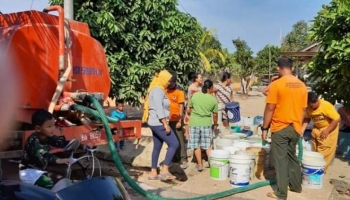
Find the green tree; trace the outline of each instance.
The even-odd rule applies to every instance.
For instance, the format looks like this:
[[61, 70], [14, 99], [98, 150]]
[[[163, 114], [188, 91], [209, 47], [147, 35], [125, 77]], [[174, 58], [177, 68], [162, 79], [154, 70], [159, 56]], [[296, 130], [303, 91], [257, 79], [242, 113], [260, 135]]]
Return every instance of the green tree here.
[[280, 49], [278, 46], [272, 45], [267, 45], [257, 53], [256, 62], [259, 66], [258, 70], [260, 74], [267, 74], [269, 73], [270, 57], [271, 59], [271, 64], [270, 73], [272, 74], [276, 72], [276, 63], [280, 57]]
[[320, 42], [322, 51], [317, 54], [309, 64], [308, 70], [311, 80], [316, 81], [316, 84], [313, 89], [319, 94], [322, 94], [324, 98], [334, 103], [336, 101], [343, 102], [346, 107], [350, 108], [350, 89], [349, 85], [350, 79], [350, 28], [348, 25], [350, 22], [350, 1], [340, 0], [333, 0], [327, 5], [323, 5], [323, 8], [314, 19], [314, 23], [311, 29], [311, 33], [310, 38], [316, 42]]
[[[96, 0], [74, 0], [74, 19], [89, 24], [92, 36], [102, 43], [104, 47], [110, 70], [112, 84], [111, 96], [123, 99], [134, 105], [139, 105], [139, 98], [145, 96], [148, 85], [155, 72], [164, 69], [174, 70], [179, 74], [187, 74], [188, 71], [199, 71], [201, 64], [200, 56], [197, 47], [202, 35], [202, 31], [196, 19], [188, 14], [181, 12], [177, 9], [177, 0], [101, 0], [96, 3]], [[63, 0], [50, 0], [50, 4], [63, 5]], [[186, 83], [186, 76], [179, 76], [180, 84]]]
[[217, 38], [213, 33], [213, 29], [208, 30], [205, 28], [203, 28], [203, 34], [200, 41], [198, 46], [198, 50], [200, 55], [203, 68], [206, 72], [210, 72], [212, 69], [213, 65], [216, 69], [225, 64], [225, 57], [222, 51], [222, 49], [221, 44]]
[[299, 21], [293, 25], [292, 31], [287, 34], [283, 39], [281, 47], [282, 52], [283, 51], [296, 51], [310, 44], [311, 44], [311, 42], [308, 37], [309, 33], [308, 31], [309, 29], [307, 22], [303, 20]]
[[241, 86], [243, 95], [248, 95], [248, 89], [249, 83], [252, 78], [253, 77], [257, 67], [255, 64], [253, 55], [253, 51], [251, 49], [247, 44], [245, 40], [241, 40], [240, 38], [233, 40], [233, 44], [236, 49], [236, 50], [235, 54], [234, 52], [235, 60], [239, 66], [238, 74], [239, 74], [241, 81]]
[[239, 73], [240, 67], [238, 63], [236, 62], [235, 55], [234, 53], [230, 53], [226, 47], [224, 50], [223, 48], [223, 53], [225, 57], [226, 62], [225, 63], [224, 67], [220, 69], [222, 69], [228, 71], [229, 71], [233, 74], [234, 74], [238, 75]]
[[239, 81], [239, 79], [237, 80], [238, 77], [237, 76], [239, 73], [240, 66], [236, 62], [234, 54], [229, 52], [227, 48], [226, 48], [222, 50], [223, 55], [225, 58], [225, 63], [223, 63], [219, 60], [217, 60], [217, 62], [212, 63], [212, 69], [210, 72], [206, 72], [204, 73], [206, 77], [208, 77], [212, 80], [216, 82], [216, 81], [220, 80], [221, 76], [222, 76], [223, 72], [228, 72], [232, 74], [233, 76], [231, 77], [233, 81]]

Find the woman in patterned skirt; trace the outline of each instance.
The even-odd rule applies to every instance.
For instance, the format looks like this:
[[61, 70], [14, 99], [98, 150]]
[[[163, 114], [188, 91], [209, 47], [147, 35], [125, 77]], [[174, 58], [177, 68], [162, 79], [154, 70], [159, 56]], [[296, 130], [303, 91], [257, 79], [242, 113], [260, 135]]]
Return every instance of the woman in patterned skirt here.
[[231, 74], [227, 72], [224, 72], [221, 78], [220, 83], [215, 85], [215, 95], [218, 102], [218, 126], [222, 128], [223, 127], [228, 127], [229, 125], [227, 114], [225, 107], [226, 104], [234, 101], [234, 95], [233, 90], [231, 86]]

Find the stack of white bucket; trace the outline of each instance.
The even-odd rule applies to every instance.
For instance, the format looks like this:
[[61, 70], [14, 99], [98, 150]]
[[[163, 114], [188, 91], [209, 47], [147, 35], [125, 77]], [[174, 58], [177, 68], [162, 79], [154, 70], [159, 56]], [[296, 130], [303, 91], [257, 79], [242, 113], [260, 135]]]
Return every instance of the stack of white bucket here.
[[[244, 151], [250, 147], [256, 147], [262, 144], [257, 142], [259, 140], [244, 140], [240, 139], [237, 135], [233, 134], [230, 134], [223, 136], [225, 138], [220, 138], [216, 140], [216, 149], [211, 151], [210, 158], [210, 175], [213, 179], [218, 180], [225, 180], [230, 176], [230, 184], [235, 187], [239, 187], [249, 185], [250, 180], [254, 179], [255, 164], [256, 154]], [[265, 167], [269, 167], [269, 156], [266, 155]], [[266, 147], [266, 152], [269, 152], [269, 146]]]

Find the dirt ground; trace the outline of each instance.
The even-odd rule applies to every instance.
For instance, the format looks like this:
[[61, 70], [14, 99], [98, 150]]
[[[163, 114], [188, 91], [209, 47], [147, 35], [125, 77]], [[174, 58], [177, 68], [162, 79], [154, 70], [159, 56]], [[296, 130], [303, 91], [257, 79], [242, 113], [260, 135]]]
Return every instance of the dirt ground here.
[[[210, 178], [209, 173], [209, 169], [205, 169], [202, 173], [197, 172], [197, 171], [192, 163], [189, 168], [184, 171], [178, 168], [174, 167], [171, 172], [176, 174], [176, 176], [188, 181], [177, 181], [166, 183], [159, 181], [151, 181], [147, 179], [149, 170], [149, 168], [141, 167], [137, 168], [135, 167], [128, 168], [130, 172], [141, 187], [156, 195], [172, 198], [186, 198], [211, 194], [230, 189], [232, 188], [228, 179], [224, 181], [217, 181]], [[325, 200], [328, 199], [340, 199], [330, 183], [331, 178], [347, 180], [346, 176], [350, 173], [348, 163], [349, 162], [336, 159], [333, 166], [331, 166], [328, 174], [324, 176], [324, 187], [320, 190], [309, 189], [304, 187], [303, 192], [300, 194], [289, 192], [289, 199], [304, 200], [315, 199]], [[236, 93], [236, 101], [240, 102], [241, 111], [241, 115], [247, 117], [252, 117], [263, 114], [265, 103], [265, 97], [259, 92], [251, 92], [248, 98], [243, 97]], [[266, 193], [271, 191], [275, 188], [270, 186], [267, 186], [225, 198], [224, 199], [250, 200], [254, 199], [267, 200]], [[147, 154], [139, 155], [129, 161], [134, 165], [139, 166], [150, 166], [150, 156], [152, 145], [150, 141], [143, 142], [145, 146], [142, 152], [148, 152]], [[131, 187], [126, 184], [126, 186], [132, 196], [132, 199], [141, 200], [146, 199], [135, 192]], [[119, 154], [120, 156], [133, 154], [136, 149], [130, 148], [130, 151], [126, 149], [121, 152]], [[164, 158], [164, 154], [166, 147], [163, 148], [160, 159]], [[250, 183], [255, 183], [262, 180], [255, 179]], [[273, 171], [269, 171], [269, 177], [273, 176]], [[143, 137], [144, 138], [144, 133], [150, 131], [144, 128]], [[129, 143], [131, 147], [134, 143]]]
[[[175, 166], [172, 170], [176, 172], [178, 176], [182, 176], [185, 181], [176, 181], [167, 183], [159, 181], [151, 181], [147, 179], [149, 170], [147, 167], [140, 167], [125, 165], [126, 168], [131, 177], [144, 189], [156, 195], [173, 198], [186, 198], [205, 195], [227, 190], [232, 188], [229, 183], [229, 179], [222, 181], [217, 181], [210, 178], [209, 173], [209, 169], [205, 169], [201, 174], [197, 171], [192, 163], [189, 168], [184, 171]], [[332, 199], [341, 199], [334, 192], [333, 188], [329, 182], [332, 179], [344, 180], [350, 182], [350, 170], [348, 161], [340, 159], [335, 159], [334, 165], [330, 167], [328, 174], [324, 176], [324, 185], [322, 190], [315, 190], [304, 188], [302, 194], [290, 193], [288, 199], [295, 200], [304, 200], [317, 199], [321, 200]], [[247, 117], [253, 117], [257, 115], [263, 115], [265, 103], [265, 97], [258, 92], [251, 92], [249, 98], [242, 98], [238, 93], [235, 100], [240, 103], [241, 111], [241, 115]], [[263, 200], [267, 200], [266, 193], [272, 191], [271, 186], [267, 186], [225, 198], [223, 199], [251, 200], [256, 199]], [[18, 177], [17, 164], [5, 162], [4, 166], [3, 178], [14, 178]], [[103, 174], [122, 178], [112, 162], [108, 161], [102, 161], [103, 170]], [[129, 157], [130, 163], [137, 161], [136, 157], [131, 156], [135, 150], [133, 141], [127, 141], [126, 145], [130, 147], [118, 153], [121, 156]], [[125, 187], [126, 187], [130, 194], [133, 200], [141, 200], [146, 199], [133, 190], [125, 181]], [[137, 162], [145, 164], [144, 166], [149, 166], [150, 160], [150, 154], [144, 155], [144, 159]], [[143, 151], [148, 150], [145, 148], [152, 148], [152, 144], [149, 140], [145, 145]], [[269, 171], [268, 176], [273, 176], [273, 171]], [[256, 179], [251, 182], [253, 183], [261, 181]], [[107, 146], [104, 151], [109, 151]], [[346, 195], [341, 198], [345, 199]]]
[[[170, 184], [157, 181], [151, 181], [147, 180], [147, 172], [143, 172], [144, 174], [138, 177], [137, 181], [142, 183], [152, 188], [157, 188], [157, 194], [167, 197], [179, 197], [165, 191], [171, 190], [186, 194], [185, 197], [201, 196], [202, 195], [215, 193], [221, 191], [227, 190], [232, 188], [229, 183], [229, 178], [225, 181], [218, 181], [212, 180], [209, 176], [209, 169], [205, 169], [205, 171], [201, 173], [197, 172], [193, 163], [189, 168], [185, 170], [188, 180], [185, 182], [181, 182], [177, 181]], [[325, 178], [324, 183], [324, 188], [321, 190], [315, 190], [304, 188], [303, 194], [290, 193], [289, 199], [329, 199], [330, 195], [332, 191], [332, 187], [329, 182], [330, 179], [340, 176], [340, 172], [344, 173], [344, 170], [348, 170], [348, 164], [339, 160], [336, 160], [335, 164], [331, 167], [330, 172]], [[242, 98], [238, 93], [236, 96], [236, 101], [240, 102], [241, 111], [241, 115], [247, 117], [252, 117], [263, 114], [265, 103], [265, 97], [258, 92], [251, 92], [249, 98]], [[225, 199], [235, 199], [250, 200], [252, 199], [267, 200], [266, 193], [272, 191], [273, 188], [266, 186], [251, 191], [224, 198]], [[143, 199], [143, 197], [135, 196], [135, 199]], [[252, 183], [258, 182], [261, 180], [255, 179]], [[270, 176], [274, 173], [270, 171]], [[150, 189], [153, 193], [155, 189]]]

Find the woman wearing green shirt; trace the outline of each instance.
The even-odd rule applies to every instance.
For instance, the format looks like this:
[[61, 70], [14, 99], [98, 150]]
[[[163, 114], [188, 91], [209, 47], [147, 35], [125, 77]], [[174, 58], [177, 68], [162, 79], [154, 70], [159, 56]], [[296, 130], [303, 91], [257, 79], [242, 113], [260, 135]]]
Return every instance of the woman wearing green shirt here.
[[[191, 99], [189, 106], [188, 114], [190, 115], [189, 126], [189, 131], [188, 148], [193, 149], [197, 162], [196, 168], [199, 172], [203, 171], [203, 166], [201, 152], [202, 149], [206, 150], [208, 158], [212, 148], [213, 138], [214, 138], [213, 131], [216, 131], [217, 127], [218, 114], [218, 103], [216, 99], [212, 94], [214, 91], [213, 82], [210, 80], [205, 80], [202, 86], [202, 91], [194, 94]], [[214, 125], [212, 127], [212, 120], [214, 121]]]

